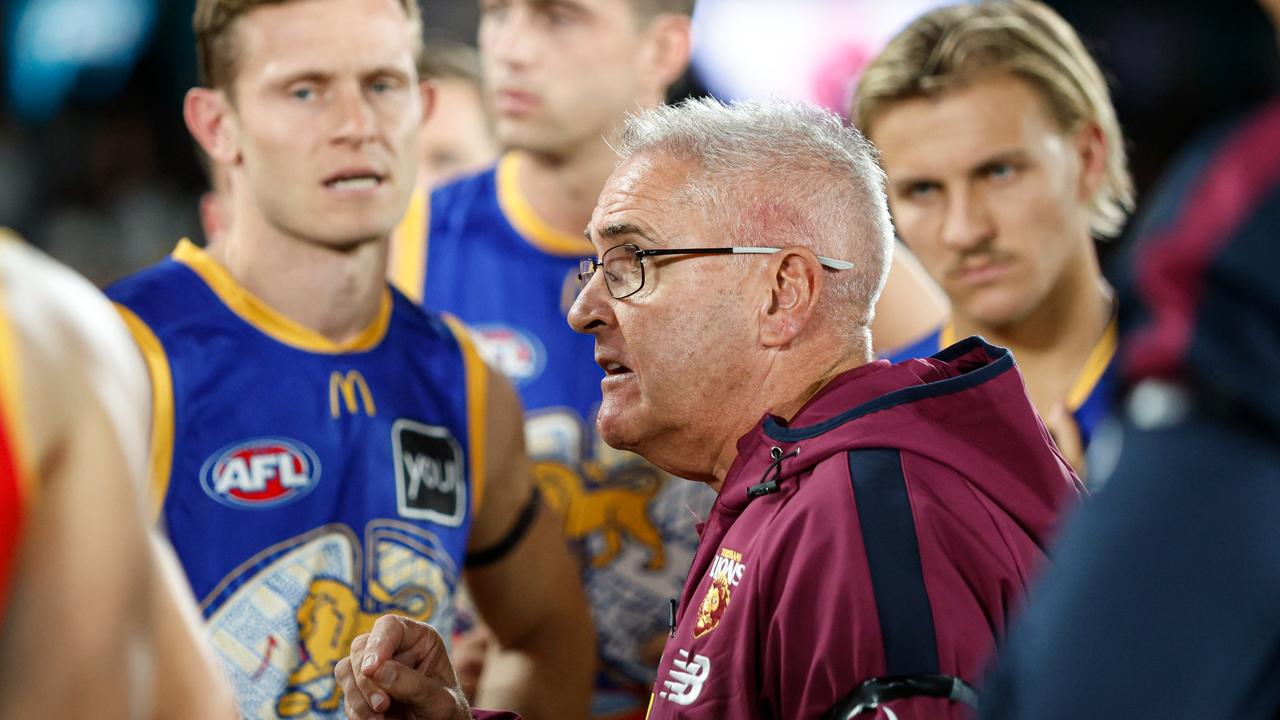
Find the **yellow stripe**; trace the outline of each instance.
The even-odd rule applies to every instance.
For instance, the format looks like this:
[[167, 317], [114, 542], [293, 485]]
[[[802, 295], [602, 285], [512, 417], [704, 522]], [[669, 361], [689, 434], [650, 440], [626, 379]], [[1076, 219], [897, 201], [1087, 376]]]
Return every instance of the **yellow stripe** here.
[[514, 228], [530, 244], [552, 255], [575, 257], [595, 255], [594, 247], [583, 236], [567, 234], [552, 227], [537, 214], [519, 189], [518, 178], [520, 156], [515, 153], [507, 153], [499, 160], [496, 176], [497, 193], [499, 204], [503, 213]]
[[147, 324], [128, 308], [117, 303], [115, 305], [144, 357], [151, 382], [152, 410], [150, 450], [150, 496], [151, 516], [154, 523], [159, 521], [171, 476], [175, 423], [171, 371], [164, 348]]
[[[20, 506], [19, 517], [26, 517], [27, 509], [36, 498], [38, 490], [33, 464], [34, 445], [29, 436], [29, 425], [23, 420], [24, 410], [21, 363], [17, 334], [10, 323], [6, 305], [7, 296], [0, 291], [0, 420], [0, 432], [8, 432], [17, 478]], [[0, 250], [5, 250], [4, 245], [21, 241], [9, 231], [0, 227]]]
[[1066, 405], [1069, 411], [1074, 412], [1085, 403], [1112, 360], [1117, 347], [1118, 331], [1117, 319], [1114, 315], [1089, 355], [1081, 372], [1067, 396]]
[[186, 265], [198, 274], [222, 301], [243, 320], [279, 342], [310, 352], [332, 354], [366, 351], [376, 346], [384, 336], [390, 320], [392, 302], [389, 290], [383, 289], [377, 316], [367, 328], [350, 340], [337, 343], [279, 313], [238, 284], [229, 273], [202, 250], [185, 238], [179, 244], [172, 254], [173, 259]]
[[485, 454], [486, 440], [487, 368], [476, 348], [468, 330], [459, 320], [448, 314], [442, 314], [443, 318], [457, 339], [462, 350], [466, 376], [470, 465], [471, 469], [472, 501], [471, 513], [473, 517], [477, 515], [482, 505], [486, 474], [486, 459]]
[[415, 190], [405, 215], [393, 234], [390, 248], [389, 279], [399, 290], [416, 303], [422, 303], [425, 285], [426, 255], [430, 195], [426, 187], [420, 186]]
[[939, 350], [944, 349], [948, 347], [956, 342], [954, 322], [952, 320], [948, 320], [941, 329], [939, 336]]

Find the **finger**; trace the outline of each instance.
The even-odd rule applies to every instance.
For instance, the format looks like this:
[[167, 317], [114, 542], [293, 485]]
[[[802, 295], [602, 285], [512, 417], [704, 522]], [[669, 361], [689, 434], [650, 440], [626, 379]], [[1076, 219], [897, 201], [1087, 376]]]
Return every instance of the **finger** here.
[[364, 633], [356, 636], [352, 641], [350, 648], [352, 655], [358, 652], [363, 653], [367, 645], [369, 637], [369, 633]]
[[395, 660], [391, 660], [382, 664], [375, 676], [378, 685], [386, 690], [390, 697], [406, 705], [413, 713], [426, 718], [446, 718], [457, 717], [460, 713], [469, 714], [469, 707], [461, 689], [457, 684], [447, 685]]
[[367, 637], [364, 648], [365, 654], [359, 663], [360, 673], [370, 678], [380, 665], [410, 644], [405, 619], [395, 615], [385, 615], [376, 621]]
[[334, 674], [337, 682], [343, 694], [344, 709], [348, 720], [373, 720], [381, 717], [372, 707], [356, 685], [358, 676], [353, 672], [350, 658], [344, 658], [336, 664]]
[[381, 713], [389, 710], [392, 697], [376, 678], [386, 666], [394, 663], [394, 661], [385, 661], [374, 677], [367, 676], [363, 673], [353, 673], [353, 682], [355, 689], [355, 694], [361, 696], [364, 702], [372, 711]]
[[416, 666], [436, 654], [447, 658], [447, 647], [438, 632], [428, 624], [393, 615], [386, 615], [376, 621], [370, 633], [365, 649], [366, 655], [359, 665], [361, 672], [370, 677], [384, 661], [391, 658], [408, 665]]
[[373, 657], [365, 652], [368, 634], [353, 639], [351, 655], [339, 661], [335, 668], [335, 677], [347, 697], [359, 699], [361, 704], [371, 712], [384, 712], [388, 709], [389, 701], [386, 693], [364, 674], [355, 672], [354, 668], [363, 664], [367, 658]]

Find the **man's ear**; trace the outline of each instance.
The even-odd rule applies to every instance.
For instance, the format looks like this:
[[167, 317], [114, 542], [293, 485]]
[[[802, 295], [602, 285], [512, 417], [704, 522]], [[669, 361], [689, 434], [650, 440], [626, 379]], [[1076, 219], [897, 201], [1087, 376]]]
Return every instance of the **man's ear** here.
[[824, 281], [822, 267], [815, 254], [806, 247], [789, 247], [781, 250], [770, 259], [767, 271], [767, 294], [760, 313], [760, 340], [765, 347], [780, 347], [789, 344], [799, 336], [812, 320]]
[[188, 91], [184, 99], [183, 112], [187, 128], [214, 164], [231, 165], [237, 163], [240, 157], [239, 141], [233, 125], [230, 101], [223, 91], [197, 87]]
[[644, 72], [661, 91], [665, 92], [666, 88], [675, 83], [685, 71], [689, 63], [691, 51], [691, 20], [688, 16], [680, 14], [660, 14], [650, 21], [650, 25], [647, 31], [647, 47], [643, 57]]
[[1105, 134], [1100, 126], [1095, 122], [1090, 122], [1077, 132], [1075, 142], [1080, 164], [1080, 176], [1079, 187], [1080, 197], [1086, 202], [1092, 199], [1105, 178], [1108, 148]]
[[436, 100], [436, 83], [431, 80], [419, 80], [419, 90], [421, 98], [422, 112], [420, 125], [425, 124], [431, 114], [435, 110]]

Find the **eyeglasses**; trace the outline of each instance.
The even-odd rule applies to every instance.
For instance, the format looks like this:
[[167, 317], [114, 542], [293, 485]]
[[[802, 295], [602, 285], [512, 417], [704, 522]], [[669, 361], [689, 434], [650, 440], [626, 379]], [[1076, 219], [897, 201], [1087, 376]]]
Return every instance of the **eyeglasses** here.
[[[643, 288], [645, 279], [644, 258], [652, 256], [685, 255], [775, 254], [782, 248], [766, 247], [735, 247], [667, 249], [641, 249], [633, 244], [622, 244], [609, 249], [599, 258], [585, 258], [580, 261], [578, 277], [580, 291], [584, 288], [598, 269], [603, 267], [605, 284], [613, 298], [622, 299], [631, 296]], [[837, 271], [852, 269], [855, 265], [851, 262], [818, 256], [819, 262], [826, 268]]]

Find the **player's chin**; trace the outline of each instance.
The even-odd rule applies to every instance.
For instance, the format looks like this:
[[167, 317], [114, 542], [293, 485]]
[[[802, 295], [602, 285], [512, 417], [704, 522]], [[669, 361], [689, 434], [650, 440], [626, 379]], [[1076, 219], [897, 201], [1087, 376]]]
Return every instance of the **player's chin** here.
[[320, 227], [312, 236], [322, 244], [335, 249], [353, 249], [371, 242], [375, 242], [389, 238], [396, 228], [396, 221], [384, 217], [362, 218], [338, 217]]
[[1026, 317], [1035, 307], [1034, 301], [1011, 288], [1000, 288], [972, 296], [966, 306], [969, 316], [986, 326], [999, 328], [1011, 325]]
[[629, 407], [606, 397], [599, 409], [596, 420], [597, 430], [601, 439], [610, 446], [618, 450], [637, 451], [640, 435], [638, 428], [637, 408], [633, 402]]

